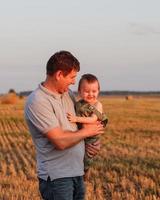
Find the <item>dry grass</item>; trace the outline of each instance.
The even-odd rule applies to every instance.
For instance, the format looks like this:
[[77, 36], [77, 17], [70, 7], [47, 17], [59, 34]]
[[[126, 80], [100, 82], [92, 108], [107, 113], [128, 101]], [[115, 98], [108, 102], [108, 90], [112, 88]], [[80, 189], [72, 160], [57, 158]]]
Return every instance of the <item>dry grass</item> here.
[[[96, 158], [94, 165], [90, 170], [90, 176], [85, 182], [87, 189], [86, 200], [156, 200], [160, 199], [160, 115], [160, 100], [157, 98], [135, 98], [130, 101], [126, 101], [125, 98], [109, 98], [103, 97], [101, 100], [109, 117], [109, 123], [104, 135], [102, 137], [102, 147], [100, 153]], [[0, 105], [0, 199], [9, 200], [39, 200], [38, 183], [36, 176], [35, 151], [27, 128], [23, 118], [23, 102], [11, 105], [3, 104]]]

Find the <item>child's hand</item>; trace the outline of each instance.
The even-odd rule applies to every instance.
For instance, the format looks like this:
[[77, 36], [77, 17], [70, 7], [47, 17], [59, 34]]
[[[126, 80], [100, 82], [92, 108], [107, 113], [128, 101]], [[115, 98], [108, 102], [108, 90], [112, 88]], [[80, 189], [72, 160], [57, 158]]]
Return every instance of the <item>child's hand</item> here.
[[70, 122], [75, 123], [77, 122], [76, 116], [72, 115], [74, 114], [68, 113], [67, 112], [67, 117]]

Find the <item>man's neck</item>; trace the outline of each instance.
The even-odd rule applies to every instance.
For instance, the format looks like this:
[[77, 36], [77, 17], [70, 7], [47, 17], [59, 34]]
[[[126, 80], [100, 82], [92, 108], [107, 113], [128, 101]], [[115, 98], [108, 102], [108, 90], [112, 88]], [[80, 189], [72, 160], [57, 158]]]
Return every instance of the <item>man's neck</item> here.
[[59, 93], [56, 87], [55, 88], [56, 84], [55, 83], [54, 85], [52, 80], [52, 84], [50, 80], [47, 79], [42, 83], [43, 87], [44, 87], [50, 91], [54, 93], [60, 94]]

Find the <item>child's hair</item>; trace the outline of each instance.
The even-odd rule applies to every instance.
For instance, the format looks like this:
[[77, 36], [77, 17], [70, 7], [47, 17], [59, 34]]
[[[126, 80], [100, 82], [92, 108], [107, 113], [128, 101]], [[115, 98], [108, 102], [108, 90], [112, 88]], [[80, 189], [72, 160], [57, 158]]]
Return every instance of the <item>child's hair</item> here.
[[89, 83], [92, 83], [97, 82], [98, 84], [98, 88], [100, 91], [100, 85], [98, 80], [96, 76], [92, 74], [86, 74], [82, 75], [80, 80], [79, 82], [78, 89], [79, 92], [83, 81], [85, 80]]

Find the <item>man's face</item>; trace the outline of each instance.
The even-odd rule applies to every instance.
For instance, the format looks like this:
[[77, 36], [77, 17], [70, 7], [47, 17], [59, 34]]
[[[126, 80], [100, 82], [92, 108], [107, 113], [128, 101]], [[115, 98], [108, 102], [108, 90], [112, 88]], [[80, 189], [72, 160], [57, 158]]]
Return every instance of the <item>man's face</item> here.
[[75, 84], [75, 80], [77, 75], [77, 71], [76, 70], [72, 70], [69, 74], [65, 76], [62, 74], [61, 73], [61, 78], [59, 80], [58, 88], [58, 92], [62, 94], [62, 93], [67, 92], [69, 87], [71, 84]]

